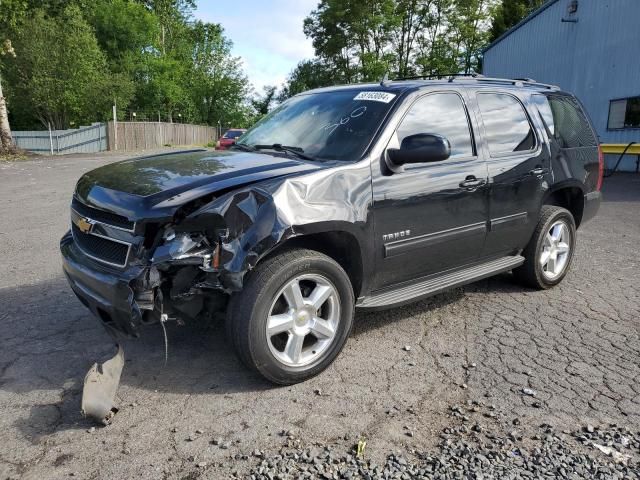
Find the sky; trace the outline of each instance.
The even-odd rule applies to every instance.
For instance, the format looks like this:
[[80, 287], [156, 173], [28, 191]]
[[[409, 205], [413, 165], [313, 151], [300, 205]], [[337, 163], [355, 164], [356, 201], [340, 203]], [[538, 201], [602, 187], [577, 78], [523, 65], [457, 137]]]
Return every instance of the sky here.
[[263, 87], [267, 85], [275, 85], [279, 87], [286, 79], [289, 74], [301, 60], [313, 58], [314, 53], [311, 40], [306, 38], [303, 32], [303, 20], [319, 4], [317, 0], [199, 0], [197, 9], [194, 13], [195, 17], [206, 22], [219, 23], [224, 27], [226, 36], [234, 42], [233, 53], [242, 59], [245, 72], [258, 93], [262, 93]]

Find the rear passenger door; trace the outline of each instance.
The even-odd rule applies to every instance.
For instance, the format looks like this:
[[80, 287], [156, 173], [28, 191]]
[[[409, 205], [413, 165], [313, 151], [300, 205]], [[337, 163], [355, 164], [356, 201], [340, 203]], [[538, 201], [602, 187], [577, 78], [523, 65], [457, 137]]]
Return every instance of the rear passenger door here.
[[533, 94], [532, 99], [543, 120], [545, 133], [550, 140], [552, 181], [555, 188], [560, 188], [565, 186], [574, 187], [583, 183], [588, 193], [597, 189], [599, 174], [598, 141], [582, 108], [577, 100], [569, 95], [557, 94]]
[[515, 93], [478, 90], [475, 94], [476, 106], [483, 132], [482, 152], [487, 161], [489, 181], [489, 226], [482, 257], [486, 258], [512, 254], [517, 250], [525, 247], [537, 223], [540, 206], [545, 192], [550, 173], [550, 156], [548, 146], [540, 141], [539, 120], [535, 122], [525, 107], [528, 97], [518, 97]]

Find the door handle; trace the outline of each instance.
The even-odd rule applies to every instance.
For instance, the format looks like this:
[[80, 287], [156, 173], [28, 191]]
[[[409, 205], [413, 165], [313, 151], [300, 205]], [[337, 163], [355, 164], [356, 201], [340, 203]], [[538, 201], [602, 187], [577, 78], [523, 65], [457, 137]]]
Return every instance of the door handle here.
[[529, 172], [530, 175], [535, 176], [539, 176], [543, 175], [547, 173], [547, 169], [545, 169], [541, 167], [536, 167]]
[[486, 183], [484, 179], [479, 179], [474, 176], [468, 176], [464, 181], [459, 184], [460, 187], [465, 188], [476, 188]]

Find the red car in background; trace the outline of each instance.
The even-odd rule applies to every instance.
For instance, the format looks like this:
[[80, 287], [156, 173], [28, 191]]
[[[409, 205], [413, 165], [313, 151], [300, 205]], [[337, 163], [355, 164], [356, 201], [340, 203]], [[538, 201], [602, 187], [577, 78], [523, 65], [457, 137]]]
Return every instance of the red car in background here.
[[240, 136], [244, 134], [248, 130], [244, 129], [228, 129], [224, 134], [218, 141], [216, 146], [216, 150], [225, 150], [232, 146]]

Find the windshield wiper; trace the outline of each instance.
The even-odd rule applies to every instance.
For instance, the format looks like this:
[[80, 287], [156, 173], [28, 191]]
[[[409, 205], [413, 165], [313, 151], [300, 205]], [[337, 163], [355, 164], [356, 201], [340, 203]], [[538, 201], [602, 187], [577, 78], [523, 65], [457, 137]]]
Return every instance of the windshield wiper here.
[[315, 161], [322, 161], [317, 158], [304, 153], [303, 149], [299, 147], [282, 145], [283, 144], [275, 143], [277, 144], [265, 145], [255, 145], [252, 147], [256, 150], [262, 150], [269, 149], [274, 150], [280, 152], [285, 152], [290, 153], [298, 157], [306, 160]]
[[239, 143], [235, 143], [229, 148], [232, 149], [236, 149], [249, 152], [255, 152], [256, 148], [250, 145], [246, 144]]

